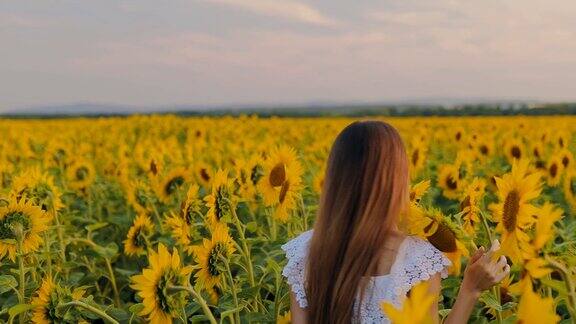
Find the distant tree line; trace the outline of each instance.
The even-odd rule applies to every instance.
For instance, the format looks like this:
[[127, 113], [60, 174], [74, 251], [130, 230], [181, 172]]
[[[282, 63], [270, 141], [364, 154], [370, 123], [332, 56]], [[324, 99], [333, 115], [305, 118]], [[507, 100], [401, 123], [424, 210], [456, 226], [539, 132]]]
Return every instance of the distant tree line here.
[[[399, 105], [395, 106], [379, 105], [359, 105], [292, 107], [271, 107], [248, 109], [186, 110], [177, 110], [154, 113], [159, 115], [166, 114], [185, 116], [223, 116], [256, 115], [264, 118], [273, 116], [284, 117], [311, 117], [334, 116], [350, 117], [371, 116], [498, 116], [521, 115], [533, 116], [554, 115], [576, 115], [576, 103], [536, 104], [517, 103], [507, 104], [468, 104], [451, 106], [433, 105]], [[129, 115], [122, 113], [114, 114], [92, 113], [84, 114], [52, 114], [48, 115], [28, 114], [9, 114], [1, 115], [0, 118], [20, 119], [37, 118], [63, 118], [86, 117], [123, 117]], [[143, 113], [135, 113], [141, 115]]]

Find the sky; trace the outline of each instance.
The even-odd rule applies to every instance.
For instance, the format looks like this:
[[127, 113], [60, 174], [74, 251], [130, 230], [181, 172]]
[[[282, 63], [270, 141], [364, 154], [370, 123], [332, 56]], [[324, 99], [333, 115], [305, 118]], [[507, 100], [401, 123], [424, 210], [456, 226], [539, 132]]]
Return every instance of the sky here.
[[0, 0], [0, 111], [23, 109], [30, 106], [78, 103], [99, 103], [141, 106], [199, 105], [302, 104], [324, 102], [381, 102], [418, 98], [497, 98], [560, 101], [576, 101], [576, 1], [572, 0], [347, 0], [100, 0], [96, 1], [68, 0]]

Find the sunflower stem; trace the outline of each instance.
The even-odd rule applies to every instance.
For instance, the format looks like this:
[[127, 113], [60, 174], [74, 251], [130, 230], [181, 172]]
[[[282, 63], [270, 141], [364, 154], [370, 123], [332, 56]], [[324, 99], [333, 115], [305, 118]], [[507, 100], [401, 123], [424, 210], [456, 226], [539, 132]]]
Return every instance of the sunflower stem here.
[[205, 315], [208, 319], [211, 324], [217, 324], [217, 322], [214, 316], [208, 306], [205, 300], [191, 285], [186, 285], [188, 286], [172, 286], [168, 287], [170, 288], [177, 291], [181, 290], [189, 292], [201, 307], [202, 308]]
[[45, 243], [44, 244], [44, 255], [47, 263], [48, 273], [49, 277], [52, 278], [52, 259], [50, 249], [50, 240], [49, 242], [48, 236], [46, 232], [43, 233]]
[[555, 260], [548, 256], [545, 257], [549, 265], [560, 273], [566, 286], [568, 293], [568, 297], [570, 305], [567, 305], [572, 318], [576, 320], [576, 293], [575, 286], [569, 271], [563, 264]]
[[97, 315], [105, 321], [106, 321], [113, 324], [119, 324], [119, 322], [109, 315], [102, 310], [99, 309], [93, 306], [78, 300], [73, 301], [69, 302], [59, 305], [60, 307], [73, 306], [77, 306], [88, 310]]
[[[224, 262], [229, 280], [234, 303], [235, 309], [239, 309], [239, 306], [236, 288], [228, 260], [222, 256], [221, 261], [223, 261]], [[235, 323], [241, 323], [240, 320], [239, 312], [235, 311], [234, 313]]]
[[119, 293], [117, 286], [115, 275], [109, 259], [105, 258], [106, 265], [109, 273], [110, 279], [111, 284], [113, 289], [115, 303], [118, 308], [121, 308], [121, 303]]
[[[25, 273], [23, 255], [23, 230], [20, 224], [15, 230], [17, 238], [18, 250], [18, 256], [17, 256], [19, 268], [19, 295], [20, 303], [23, 304], [25, 303], [25, 283], [26, 285], [25, 277]], [[25, 311], [19, 315], [19, 323], [22, 324], [25, 322]]]
[[[236, 210], [231, 201], [228, 201], [230, 209], [232, 213], [232, 217], [235, 225], [239, 234], [242, 248], [242, 254], [244, 258], [246, 264], [246, 268], [248, 276], [250, 287], [254, 287], [255, 283], [253, 267], [251, 259], [251, 254], [250, 250], [247, 245], [245, 236], [244, 229], [236, 212]], [[254, 305], [258, 311], [258, 306], [256, 302], [255, 301]]]
[[54, 213], [55, 221], [56, 219], [57, 233], [60, 246], [60, 251], [62, 262], [62, 263], [66, 263], [65, 246], [64, 242], [63, 227], [60, 222], [59, 220], [58, 213]]
[[157, 209], [154, 203], [151, 202], [150, 204], [153, 210], [153, 214], [155, 219], [158, 224], [161, 233], [164, 233], [163, 226], [161, 219], [161, 218]]

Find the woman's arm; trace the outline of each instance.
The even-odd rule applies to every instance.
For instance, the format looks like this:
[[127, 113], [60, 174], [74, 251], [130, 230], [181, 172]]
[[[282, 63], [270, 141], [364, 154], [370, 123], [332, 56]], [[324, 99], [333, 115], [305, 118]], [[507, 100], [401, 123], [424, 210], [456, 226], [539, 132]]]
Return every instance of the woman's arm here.
[[290, 299], [291, 307], [290, 305], [291, 315], [291, 323], [294, 324], [306, 324], [307, 322], [307, 314], [306, 309], [300, 307], [292, 290], [290, 288]]
[[482, 291], [488, 289], [502, 280], [509, 273], [510, 268], [505, 257], [501, 256], [497, 261], [491, 261], [492, 254], [499, 249], [499, 242], [495, 241], [489, 252], [485, 253], [483, 247], [477, 250], [475, 254], [471, 257], [470, 261], [465, 271], [464, 278], [456, 300], [445, 322], [447, 324], [454, 324], [467, 323], [478, 299]]

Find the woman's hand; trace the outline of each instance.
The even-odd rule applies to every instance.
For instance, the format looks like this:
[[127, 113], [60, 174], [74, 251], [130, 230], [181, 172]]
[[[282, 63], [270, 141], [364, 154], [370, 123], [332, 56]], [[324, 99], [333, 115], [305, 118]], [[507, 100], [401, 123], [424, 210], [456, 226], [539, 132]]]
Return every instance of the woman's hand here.
[[483, 291], [488, 289], [498, 283], [508, 275], [510, 271], [510, 267], [507, 263], [506, 257], [502, 256], [496, 260], [492, 260], [492, 255], [500, 248], [500, 244], [498, 240], [494, 240], [489, 251], [486, 253], [484, 247], [479, 248], [474, 255], [470, 259], [469, 263], [466, 268], [463, 279], [462, 288], [477, 296]]
[[500, 247], [498, 240], [495, 240], [487, 253], [482, 246], [471, 258], [466, 268], [462, 285], [452, 309], [443, 324], [463, 324], [467, 323], [474, 306], [482, 291], [488, 289], [498, 283], [510, 272], [510, 268], [505, 257], [501, 256], [498, 260], [492, 261], [492, 256]]

